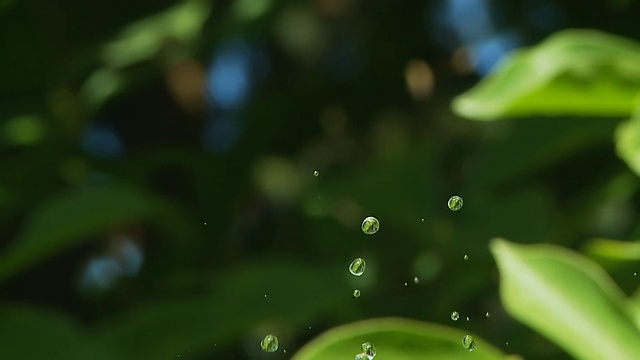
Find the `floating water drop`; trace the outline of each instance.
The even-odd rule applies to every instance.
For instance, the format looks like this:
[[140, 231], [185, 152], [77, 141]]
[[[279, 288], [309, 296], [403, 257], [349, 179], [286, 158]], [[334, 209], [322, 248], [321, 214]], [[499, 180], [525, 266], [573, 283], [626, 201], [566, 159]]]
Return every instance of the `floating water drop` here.
[[465, 349], [468, 349], [468, 351], [474, 351], [475, 349], [475, 342], [471, 335], [465, 335], [462, 340], [462, 344]]
[[464, 260], [468, 260], [469, 258], [467, 254], [466, 253], [463, 257]]
[[459, 313], [457, 311], [453, 311], [451, 314], [451, 318], [453, 321], [457, 321], [459, 318]]
[[417, 276], [413, 278], [413, 280], [414, 284], [418, 284], [419, 283], [419, 279]]
[[366, 343], [362, 343], [361, 347], [364, 354], [365, 354], [371, 359], [373, 359], [376, 355], [376, 349], [374, 345], [368, 342], [364, 342]]
[[405, 287], [409, 285], [408, 284], [406, 281], [404, 284]]
[[352, 275], [357, 276], [362, 276], [364, 272], [366, 267], [366, 263], [364, 259], [360, 258], [357, 258], [353, 260], [349, 266], [349, 271]]
[[279, 342], [277, 337], [275, 335], [269, 334], [261, 341], [261, 348], [266, 352], [276, 352], [278, 349]]
[[467, 316], [466, 319], [467, 323], [468, 322], [470, 321], [470, 317]]
[[380, 226], [378, 219], [372, 216], [368, 216], [370, 217], [365, 218], [362, 223], [361, 226], [362, 231], [366, 234], [370, 235], [374, 234], [379, 230]]
[[454, 195], [449, 199], [447, 204], [449, 209], [453, 211], [457, 211], [461, 209], [463, 205], [463, 200], [460, 196]]
[[353, 297], [358, 298], [359, 298], [361, 294], [360, 290], [356, 289], [353, 292]]
[[364, 353], [360, 353], [355, 356], [355, 360], [371, 360], [371, 359], [368, 355]]
[[491, 316], [489, 312], [486, 312], [485, 317], [485, 318], [489, 319], [490, 317]]
[[637, 272], [634, 272], [633, 275], [636, 276], [637, 276]]
[[319, 175], [319, 171], [317, 170], [316, 169], [313, 173], [314, 177], [318, 177]]

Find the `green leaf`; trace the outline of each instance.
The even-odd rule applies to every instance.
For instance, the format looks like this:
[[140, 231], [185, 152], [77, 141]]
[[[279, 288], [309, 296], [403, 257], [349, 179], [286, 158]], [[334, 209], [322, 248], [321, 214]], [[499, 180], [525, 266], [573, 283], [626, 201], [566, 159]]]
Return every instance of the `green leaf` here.
[[507, 117], [539, 115], [553, 116], [564, 115], [599, 116], [626, 116], [631, 112], [633, 100], [640, 87], [640, 45], [631, 40], [592, 30], [565, 30], [552, 36], [534, 48], [517, 51], [509, 55], [500, 63], [498, 68], [473, 88], [454, 99], [453, 108], [457, 114], [474, 120], [494, 120]]
[[152, 218], [167, 210], [165, 204], [157, 199], [134, 188], [116, 185], [111, 185], [104, 187], [93, 187], [64, 193], [43, 203], [26, 222], [22, 231], [0, 258], [0, 281], [21, 271], [46, 258], [50, 257], [94, 236], [105, 233], [115, 226], [124, 225], [131, 221]]
[[590, 240], [585, 247], [585, 253], [604, 260], [613, 261], [636, 261], [640, 260], [640, 242], [635, 241], [633, 242], [599, 238]]
[[460, 359], [505, 359], [505, 355], [495, 348], [478, 337], [473, 336], [476, 346], [475, 351], [471, 353], [462, 346], [462, 339], [467, 334], [458, 330], [438, 325], [398, 318], [381, 318], [358, 322], [342, 326], [329, 330], [307, 344], [293, 356], [293, 360], [320, 360], [353, 359], [356, 354], [361, 352], [361, 343], [366, 342], [373, 343], [377, 350], [376, 359], [410, 360], [421, 359], [430, 359], [434, 360], [443, 359], [451, 360]]
[[608, 359], [631, 360], [640, 358], [640, 348], [638, 344], [640, 332], [634, 323], [631, 310], [623, 294], [604, 271], [591, 261], [575, 253], [558, 247], [547, 245], [517, 245], [501, 239], [494, 239], [490, 246], [499, 268], [501, 279], [500, 291], [503, 304], [508, 312], [517, 319], [553, 341], [577, 359]]
[[2, 341], [2, 357], [9, 359], [55, 359], [80, 360], [89, 358], [98, 360], [119, 358], [112, 350], [101, 347], [85, 347], [87, 337], [81, 326], [68, 317], [55, 313], [32, 308], [11, 306], [0, 308], [0, 316], [3, 320], [0, 324], [0, 337]]
[[[163, 302], [148, 303], [123, 315], [111, 319], [97, 328], [95, 341], [108, 347], [121, 350], [127, 357], [119, 359], [157, 359], [170, 357], [188, 350], [193, 354], [206, 353], [212, 349], [213, 344], [224, 345], [259, 329], [263, 338], [266, 333], [282, 333], [278, 330], [302, 329], [322, 315], [332, 313], [343, 306], [346, 301], [352, 301], [351, 288], [344, 283], [346, 269], [334, 270], [280, 259], [243, 264], [206, 281], [211, 286], [211, 293], [197, 298], [186, 298]], [[286, 343], [286, 338], [280, 338], [282, 346]], [[255, 343], [258, 350], [259, 338]]]
[[633, 115], [630, 119], [619, 124], [615, 134], [616, 150], [618, 155], [629, 167], [634, 173], [640, 176], [640, 96], [638, 96], [636, 103], [636, 109]]

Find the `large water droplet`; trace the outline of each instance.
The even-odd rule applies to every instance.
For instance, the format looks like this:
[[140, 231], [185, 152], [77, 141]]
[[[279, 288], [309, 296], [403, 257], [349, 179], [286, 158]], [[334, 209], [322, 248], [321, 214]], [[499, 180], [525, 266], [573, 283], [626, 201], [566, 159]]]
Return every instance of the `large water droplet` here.
[[362, 343], [361, 347], [364, 354], [366, 354], [369, 358], [373, 359], [376, 355], [376, 349], [374, 345], [368, 342], [364, 342], [366, 343]]
[[459, 318], [459, 313], [457, 311], [453, 311], [451, 314], [451, 318], [453, 321], [457, 321]]
[[361, 294], [360, 290], [356, 289], [353, 292], [353, 297], [358, 298], [359, 298]]
[[278, 349], [279, 343], [278, 339], [275, 335], [269, 334], [261, 341], [261, 348], [266, 352], [276, 352]]
[[463, 200], [460, 196], [454, 195], [449, 199], [447, 204], [449, 209], [453, 211], [457, 211], [461, 209], [463, 205]]
[[471, 335], [465, 335], [462, 340], [462, 344], [464, 348], [468, 349], [468, 351], [474, 351], [475, 349], [475, 342]]
[[357, 276], [362, 276], [364, 272], [366, 267], [366, 263], [364, 259], [360, 258], [357, 258], [353, 260], [349, 266], [349, 271], [352, 275]]
[[370, 217], [365, 218], [362, 223], [361, 226], [362, 231], [366, 234], [370, 235], [374, 234], [379, 230], [380, 226], [378, 219], [372, 216], [368, 216]]

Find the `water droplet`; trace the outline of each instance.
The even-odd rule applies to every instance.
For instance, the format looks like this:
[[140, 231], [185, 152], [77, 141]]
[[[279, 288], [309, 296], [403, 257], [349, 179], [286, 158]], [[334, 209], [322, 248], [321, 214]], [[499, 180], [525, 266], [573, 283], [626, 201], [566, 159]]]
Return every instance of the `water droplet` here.
[[205, 227], [207, 224], [205, 221], [204, 223]]
[[362, 231], [366, 234], [370, 235], [374, 234], [379, 230], [380, 226], [378, 219], [372, 216], [368, 216], [370, 217], [365, 218], [362, 223], [361, 226]]
[[453, 311], [451, 314], [451, 318], [453, 321], [457, 321], [459, 318], [459, 313], [457, 311]]
[[485, 317], [485, 318], [489, 319], [491, 316], [489, 312], [486, 312]]
[[269, 334], [261, 341], [261, 348], [266, 352], [276, 352], [278, 349], [279, 342], [277, 337], [275, 335]]
[[463, 257], [464, 260], [468, 260], [469, 258], [467, 254], [466, 253]]
[[414, 284], [418, 284], [419, 283], [419, 279], [418, 277], [414, 277], [413, 280]]
[[364, 354], [365, 354], [371, 359], [373, 359], [376, 355], [376, 349], [374, 345], [368, 342], [364, 342], [366, 343], [362, 343], [361, 347]]
[[287, 350], [285, 349], [283, 349], [283, 353], [286, 354], [287, 352]]
[[509, 343], [508, 341], [504, 343], [506, 344], [504, 345], [507, 345], [508, 347]]
[[366, 263], [364, 259], [360, 258], [357, 258], [353, 260], [349, 266], [349, 271], [352, 275], [357, 276], [362, 276], [364, 272], [366, 267]]
[[360, 290], [356, 289], [353, 292], [353, 297], [358, 298], [359, 298], [361, 294]]
[[637, 272], [634, 272], [633, 275], [636, 276], [637, 276]]
[[475, 342], [471, 335], [465, 335], [462, 340], [462, 344], [465, 349], [468, 349], [468, 351], [474, 351], [475, 349]]
[[424, 222], [426, 220], [423, 218], [421, 218], [421, 221]]
[[463, 205], [463, 200], [460, 196], [454, 195], [449, 199], [447, 204], [449, 209], [453, 211], [457, 211], [461, 209]]
[[470, 321], [470, 317], [467, 316], [466, 319], [467, 323], [468, 322]]
[[405, 287], [409, 285], [408, 284], [406, 281], [404, 284]]
[[313, 173], [314, 177], [318, 177], [319, 175], [319, 171], [317, 170], [316, 169]]
[[364, 353], [360, 353], [355, 356], [355, 360], [373, 360], [368, 355]]

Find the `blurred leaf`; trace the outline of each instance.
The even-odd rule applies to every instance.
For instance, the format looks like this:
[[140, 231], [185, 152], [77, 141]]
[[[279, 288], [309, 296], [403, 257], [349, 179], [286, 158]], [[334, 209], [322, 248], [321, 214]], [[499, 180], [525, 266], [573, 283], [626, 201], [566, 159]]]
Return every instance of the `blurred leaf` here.
[[585, 248], [586, 253], [592, 256], [611, 261], [636, 261], [640, 260], [640, 242], [621, 241], [617, 240], [605, 239], [597, 238], [599, 239], [593, 239], [588, 242]]
[[2, 124], [2, 135], [4, 142], [10, 145], [32, 145], [40, 141], [44, 137], [46, 129], [43, 119], [34, 115], [22, 115], [8, 120]]
[[117, 358], [112, 350], [99, 347], [85, 348], [86, 336], [81, 327], [70, 319], [60, 314], [26, 307], [5, 307], [0, 310], [0, 316], [3, 320], [0, 324], [0, 337], [2, 341], [2, 357], [9, 359], [56, 359], [79, 360], [90, 358], [95, 359], [113, 359]]
[[467, 334], [458, 330], [438, 325], [397, 318], [382, 318], [363, 321], [342, 326], [329, 330], [306, 345], [294, 355], [293, 360], [329, 360], [353, 358], [356, 354], [361, 352], [361, 343], [366, 342], [373, 343], [377, 350], [377, 358], [399, 360], [430, 359], [445, 359], [449, 360], [473, 358], [478, 359], [504, 359], [505, 355], [480, 338], [474, 336], [476, 348], [472, 354], [462, 346], [462, 339]]
[[88, 240], [90, 236], [104, 233], [116, 226], [125, 224], [130, 221], [154, 217], [167, 211], [165, 204], [150, 195], [130, 187], [115, 185], [101, 187], [91, 187], [76, 191], [67, 192], [45, 202], [38, 208], [34, 212], [25, 224], [22, 231], [0, 258], [0, 281], [21, 271], [44, 259], [52, 256], [82, 242]]
[[636, 108], [634, 114], [630, 119], [619, 124], [615, 134], [616, 148], [618, 156], [626, 163], [633, 172], [640, 176], [640, 95], [636, 104]]
[[626, 116], [631, 112], [633, 99], [640, 88], [640, 47], [635, 41], [592, 30], [565, 30], [554, 35], [536, 47], [515, 52], [507, 56], [497, 69], [472, 89], [454, 99], [453, 110], [460, 115], [474, 120], [492, 120], [515, 116], [545, 115]]
[[271, 260], [267, 262], [246, 263], [211, 279], [211, 294], [200, 298], [185, 299], [162, 303], [149, 303], [127, 314], [111, 319], [101, 327], [95, 340], [110, 347], [121, 348], [129, 359], [158, 359], [189, 350], [195, 354], [210, 350], [214, 343], [222, 345], [242, 337], [261, 326], [273, 325], [279, 328], [304, 327], [322, 314], [328, 314], [340, 307], [341, 303], [352, 300], [351, 290], [343, 280], [343, 273], [295, 262]]
[[622, 293], [615, 285], [606, 273], [594, 263], [572, 252], [554, 246], [542, 245], [522, 246], [499, 239], [494, 239], [490, 246], [498, 265], [501, 277], [500, 291], [503, 304], [508, 312], [517, 319], [555, 342], [576, 358], [581, 359], [611, 359], [630, 360], [640, 358], [640, 349], [637, 342], [640, 332], [632, 320], [632, 314]]
[[108, 67], [115, 68], [120, 68], [132, 65], [137, 62], [147, 60], [151, 57], [157, 55], [168, 40], [187, 42], [193, 40], [199, 33], [211, 10], [211, 5], [208, 1], [196, 0], [188, 0], [159, 14], [156, 14], [132, 24], [122, 31], [119, 38], [105, 45], [103, 51], [103, 60]]

